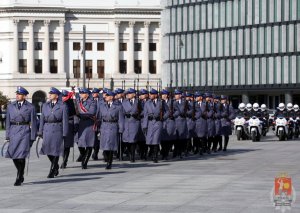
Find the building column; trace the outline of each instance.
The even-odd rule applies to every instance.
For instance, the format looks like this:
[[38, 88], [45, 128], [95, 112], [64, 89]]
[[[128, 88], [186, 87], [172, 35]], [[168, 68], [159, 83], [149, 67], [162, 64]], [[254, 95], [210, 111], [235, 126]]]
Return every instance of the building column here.
[[13, 19], [13, 44], [12, 59], [12, 73], [14, 74], [19, 73], [19, 46], [18, 29], [18, 24], [19, 20], [17, 19]]
[[129, 41], [128, 46], [127, 63], [127, 73], [130, 74], [134, 74], [134, 26], [135, 22], [134, 21], [130, 21], [132, 22], [129, 22]]
[[29, 74], [34, 74], [35, 72], [35, 63], [34, 52], [35, 48], [34, 47], [34, 24], [35, 20], [30, 20], [28, 21], [29, 27], [29, 34], [28, 51], [28, 56], [27, 63], [28, 67], [27, 72]]
[[50, 51], [50, 47], [49, 32], [49, 28], [50, 20], [45, 20], [44, 23], [45, 28], [44, 37], [44, 46], [43, 51], [44, 49], [43, 67], [43, 73], [48, 74], [50, 74], [50, 57], [49, 55]]
[[249, 98], [248, 94], [244, 93], [243, 95], [242, 93], [242, 103], [246, 104], [249, 103]]
[[162, 57], [161, 53], [162, 49], [162, 38], [163, 40], [162, 36], [163, 37], [161, 29], [161, 22], [158, 23], [159, 31], [159, 39], [157, 43], [157, 57], [156, 61], [157, 65], [157, 74], [159, 74], [160, 76], [162, 67], [161, 61], [161, 57]]
[[65, 20], [60, 20], [59, 23], [59, 30], [60, 34], [59, 38], [59, 54], [58, 69], [58, 73], [61, 74], [65, 74]]
[[120, 72], [120, 66], [119, 68], [120, 63], [120, 59], [119, 54], [120, 56], [120, 50], [119, 46], [120, 44], [119, 33], [120, 21], [115, 21], [115, 24], [114, 39], [115, 45], [114, 43], [115, 48], [114, 55], [114, 63], [115, 61], [114, 65], [115, 67], [114, 74], [119, 74]]
[[289, 91], [285, 93], [285, 104], [292, 103], [293, 103], [293, 100], [292, 93]]
[[148, 22], [144, 22], [144, 41], [142, 50], [143, 52], [142, 69], [142, 74], [148, 74], [149, 72], [149, 30], [150, 22], [146, 21]]

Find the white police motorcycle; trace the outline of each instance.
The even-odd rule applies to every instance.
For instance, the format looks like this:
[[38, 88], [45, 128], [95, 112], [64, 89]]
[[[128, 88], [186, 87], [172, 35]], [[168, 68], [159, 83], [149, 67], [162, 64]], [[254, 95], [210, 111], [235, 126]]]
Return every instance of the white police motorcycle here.
[[260, 119], [255, 116], [252, 116], [249, 120], [249, 125], [248, 127], [250, 136], [252, 140], [252, 142], [260, 141], [260, 140], [262, 133], [262, 125]]
[[288, 123], [285, 117], [279, 116], [281, 117], [278, 117], [275, 121], [275, 133], [277, 137], [278, 135], [278, 137], [280, 141], [284, 141], [287, 137], [288, 133]]
[[248, 136], [246, 132], [246, 119], [244, 117], [240, 116], [239, 116], [234, 119], [234, 127], [235, 133], [237, 137], [237, 140], [246, 139]]

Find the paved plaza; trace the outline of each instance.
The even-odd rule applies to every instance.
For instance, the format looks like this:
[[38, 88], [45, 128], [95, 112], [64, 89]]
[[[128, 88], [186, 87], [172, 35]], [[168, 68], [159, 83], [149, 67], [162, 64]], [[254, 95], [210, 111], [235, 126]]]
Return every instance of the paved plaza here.
[[[231, 213], [240, 212], [244, 213], [275, 212], [270, 199], [270, 195], [274, 182], [274, 177], [281, 172], [287, 172], [292, 178], [295, 190], [300, 192], [300, 141], [292, 141], [278, 142], [272, 132], [262, 140], [266, 142], [235, 141], [235, 136], [231, 138], [228, 151], [215, 153], [202, 157], [198, 156], [191, 156], [181, 160], [160, 161], [157, 165], [151, 162], [139, 161], [133, 164], [126, 161], [122, 162], [114, 161], [112, 171], [106, 171], [103, 161], [90, 161], [88, 170], [82, 170], [80, 164], [72, 161], [72, 153], [67, 169], [61, 170], [58, 177], [50, 180], [45, 177], [48, 175], [50, 164], [46, 156], [42, 156], [39, 160], [36, 156], [34, 144], [31, 154], [29, 169], [29, 175], [25, 177], [25, 183], [20, 187], [13, 187], [16, 175], [16, 170], [11, 159], [0, 158], [0, 213], [49, 212], [131, 212], [184, 212]], [[300, 198], [297, 198], [291, 212], [300, 212]], [[0, 131], [1, 147], [4, 140], [4, 132]], [[75, 160], [78, 155], [77, 149], [75, 149]]]

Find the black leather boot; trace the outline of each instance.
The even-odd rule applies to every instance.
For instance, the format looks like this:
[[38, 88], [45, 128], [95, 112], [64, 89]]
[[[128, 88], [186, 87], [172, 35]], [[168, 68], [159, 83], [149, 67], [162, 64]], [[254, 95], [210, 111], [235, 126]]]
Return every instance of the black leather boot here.
[[95, 146], [94, 149], [93, 156], [92, 154], [92, 159], [96, 161], [97, 160], [99, 160], [98, 156], [99, 150], [100, 149], [99, 146]]
[[26, 164], [26, 160], [25, 159], [21, 159], [19, 160], [20, 164], [20, 172], [19, 177], [21, 178], [19, 178], [22, 184], [24, 181], [24, 173]]
[[224, 144], [224, 148], [223, 151], [227, 151], [227, 147], [229, 140], [229, 136], [225, 136], [224, 138], [225, 138]]
[[50, 170], [48, 175], [47, 178], [54, 178], [54, 156], [52, 156], [48, 155], [48, 157], [51, 163]]
[[158, 145], [154, 145], [153, 148], [153, 161], [154, 163], [158, 163]]
[[21, 186], [22, 183], [20, 179], [20, 173], [21, 167], [19, 159], [15, 159], [13, 160], [15, 165], [17, 169], [17, 175], [16, 180], [14, 184], [14, 186]]
[[78, 162], [82, 162], [83, 159], [85, 155], [85, 148], [81, 147], [78, 147], [80, 154], [77, 160], [75, 161]]
[[113, 151], [107, 151], [108, 159], [107, 165], [106, 168], [108, 170], [110, 170], [112, 166], [113, 156]]
[[91, 147], [87, 147], [86, 150], [86, 152], [82, 162], [82, 169], [87, 169], [87, 165], [92, 153], [92, 149], [94, 148]]
[[54, 176], [58, 176], [59, 172], [59, 166], [58, 161], [59, 163], [59, 157], [57, 156], [58, 157], [54, 157], [53, 162], [54, 165], [53, 168], [54, 171], [53, 172]]
[[61, 169], [65, 169], [67, 166], [68, 159], [70, 152], [70, 148], [69, 147], [64, 149], [63, 163], [61, 165]]

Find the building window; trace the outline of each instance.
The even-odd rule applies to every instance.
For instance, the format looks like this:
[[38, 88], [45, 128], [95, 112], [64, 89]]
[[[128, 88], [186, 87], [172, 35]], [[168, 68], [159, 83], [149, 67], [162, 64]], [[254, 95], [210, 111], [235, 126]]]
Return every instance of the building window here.
[[42, 42], [35, 42], [35, 50], [39, 50], [37, 51], [42, 50]]
[[149, 51], [156, 51], [156, 43], [149, 43]]
[[79, 51], [81, 47], [80, 46], [80, 42], [73, 42], [73, 50], [75, 51]]
[[50, 50], [53, 51], [58, 49], [57, 44], [57, 42], [50, 42]]
[[57, 73], [58, 72], [58, 68], [57, 63], [58, 65], [58, 60], [50, 60], [50, 73]]
[[92, 51], [92, 43], [90, 42], [86, 43], [85, 42], [85, 47], [86, 51]]
[[105, 50], [105, 46], [104, 43], [97, 43], [97, 51], [104, 51]]
[[27, 73], [27, 60], [25, 59], [20, 59], [19, 62], [19, 72], [22, 73]]
[[135, 60], [134, 63], [134, 72], [137, 74], [141, 74], [142, 68], [142, 60]]
[[73, 60], [73, 70], [74, 78], [80, 78], [80, 60]]
[[156, 60], [150, 60], [149, 63], [149, 70], [150, 74], [156, 74], [156, 68], [157, 70], [156, 65]]
[[27, 42], [19, 42], [19, 50], [27, 50]]
[[120, 69], [120, 73], [122, 74], [126, 74], [127, 72], [127, 61], [125, 60], [120, 60], [120, 67], [119, 65]]
[[120, 51], [127, 51], [127, 43], [120, 43]]
[[35, 59], [35, 73], [42, 73], [42, 60], [40, 59]]
[[97, 63], [97, 68], [98, 78], [104, 78], [105, 69], [105, 65], [104, 60], [98, 60]]
[[140, 43], [135, 43], [134, 46], [134, 51], [142, 51], [142, 44]]
[[86, 60], [85, 65], [85, 70], [86, 78], [91, 79], [92, 77], [92, 60]]

